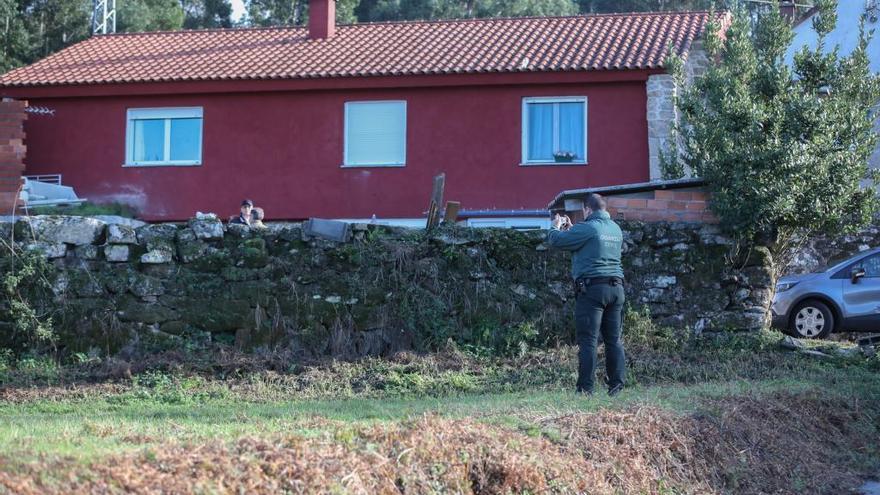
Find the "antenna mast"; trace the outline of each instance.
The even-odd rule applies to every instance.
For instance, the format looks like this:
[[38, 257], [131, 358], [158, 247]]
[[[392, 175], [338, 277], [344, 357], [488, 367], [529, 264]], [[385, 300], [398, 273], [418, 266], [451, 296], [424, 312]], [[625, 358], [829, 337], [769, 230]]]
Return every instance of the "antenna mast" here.
[[116, 32], [116, 0], [94, 0], [92, 27], [92, 34], [111, 34]]

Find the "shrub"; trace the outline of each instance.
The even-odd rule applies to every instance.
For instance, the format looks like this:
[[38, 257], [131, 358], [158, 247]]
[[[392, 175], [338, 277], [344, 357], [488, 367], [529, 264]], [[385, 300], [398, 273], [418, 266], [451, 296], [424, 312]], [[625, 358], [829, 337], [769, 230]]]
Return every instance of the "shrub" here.
[[722, 38], [718, 22], [708, 28], [705, 44], [710, 60], [719, 60], [686, 87], [681, 60], [669, 59], [679, 85], [686, 88], [676, 103], [681, 115], [666, 163], [667, 175], [680, 175], [686, 167], [705, 180], [712, 193], [711, 206], [729, 232], [747, 242], [775, 242], [781, 253], [789, 241], [818, 232], [828, 235], [855, 230], [869, 222], [879, 203], [873, 188], [860, 187], [863, 180], [872, 178], [867, 163], [877, 139], [870, 110], [880, 98], [880, 80], [870, 71], [867, 50], [870, 35], [862, 28], [857, 46], [849, 56], [840, 57], [837, 50], [826, 50], [826, 35], [836, 26], [834, 0], [817, 0], [820, 11], [812, 24], [819, 38], [815, 49], [803, 48], [795, 55], [792, 68], [784, 58], [793, 38], [791, 25], [773, 8], [759, 18], [753, 29], [746, 9], [738, 9]]

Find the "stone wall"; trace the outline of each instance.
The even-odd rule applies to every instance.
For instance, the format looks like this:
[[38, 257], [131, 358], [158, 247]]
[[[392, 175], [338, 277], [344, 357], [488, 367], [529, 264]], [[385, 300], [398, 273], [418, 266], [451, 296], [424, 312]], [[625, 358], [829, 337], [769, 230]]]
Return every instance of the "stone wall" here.
[[12, 214], [17, 204], [19, 191], [21, 186], [25, 152], [23, 122], [27, 117], [25, 110], [27, 106], [27, 102], [3, 99], [0, 103], [0, 215]]
[[[655, 74], [648, 77], [646, 84], [649, 157], [650, 180], [657, 180], [662, 178], [661, 167], [661, 154], [667, 149], [674, 121], [677, 119], [677, 112], [674, 106], [673, 102], [677, 89], [673, 76], [669, 74]], [[708, 66], [709, 60], [703, 48], [701, 41], [696, 41], [690, 49], [684, 67], [685, 77], [687, 84], [695, 77], [704, 73]]]
[[[332, 355], [347, 358], [388, 353], [400, 348], [437, 348], [451, 339], [459, 343], [511, 351], [522, 345], [550, 345], [573, 340], [572, 303], [568, 255], [550, 249], [542, 242], [546, 233], [491, 229], [448, 228], [433, 232], [354, 224], [352, 241], [340, 244], [306, 237], [298, 224], [279, 224], [258, 232], [241, 226], [226, 226], [210, 216], [183, 224], [119, 224], [94, 218], [38, 216], [22, 218], [0, 229], [25, 249], [39, 252], [52, 264], [51, 291], [36, 303], [53, 318], [63, 349], [70, 352], [135, 353], [159, 347], [179, 348], [221, 340], [248, 349], [293, 347], [304, 355]], [[711, 224], [624, 222], [626, 289], [631, 306], [647, 308], [663, 324], [704, 329], [756, 329], [762, 326], [771, 283], [768, 259], [758, 253], [730, 260], [730, 242]], [[10, 323], [0, 322], [0, 339], [9, 335]]]
[[880, 246], [880, 217], [873, 224], [855, 234], [847, 235], [831, 238], [820, 236], [796, 245], [791, 258], [791, 263], [787, 270], [787, 274], [797, 274], [813, 272], [835, 265], [860, 252], [875, 248]]

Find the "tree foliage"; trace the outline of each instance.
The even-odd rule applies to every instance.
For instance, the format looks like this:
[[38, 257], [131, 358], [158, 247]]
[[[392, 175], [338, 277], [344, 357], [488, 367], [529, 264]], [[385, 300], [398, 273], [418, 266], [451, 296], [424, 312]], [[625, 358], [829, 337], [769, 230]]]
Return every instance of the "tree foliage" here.
[[218, 28], [228, 28], [232, 26], [232, 6], [230, 0], [180, 0], [185, 15], [184, 22], [184, 28], [189, 29]]
[[184, 12], [179, 0], [124, 0], [117, 3], [117, 29], [121, 32], [135, 32], [177, 30], [183, 28], [184, 18]]
[[[880, 98], [880, 81], [869, 69], [866, 49], [870, 34], [862, 28], [858, 46], [848, 57], [826, 47], [826, 36], [836, 25], [834, 0], [819, 0], [820, 11], [813, 24], [820, 40], [814, 49], [802, 47], [789, 67], [784, 58], [793, 38], [792, 28], [773, 8], [753, 26], [747, 12], [737, 9], [723, 39], [717, 23], [710, 27], [705, 44], [710, 59], [718, 61], [683, 90], [677, 104], [681, 119], [676, 127], [678, 148], [671, 151], [678, 160], [670, 163], [687, 166], [706, 181], [713, 194], [712, 209], [732, 233], [747, 241], [823, 232], [830, 235], [855, 229], [870, 221], [878, 202], [867, 164], [877, 139], [874, 130], [872, 109]], [[681, 60], [670, 60], [680, 85], [684, 82]]]

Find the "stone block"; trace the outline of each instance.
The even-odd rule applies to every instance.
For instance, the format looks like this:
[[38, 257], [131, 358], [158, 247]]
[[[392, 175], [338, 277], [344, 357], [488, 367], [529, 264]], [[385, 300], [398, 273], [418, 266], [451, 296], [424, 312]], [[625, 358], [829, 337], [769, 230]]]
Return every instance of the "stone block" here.
[[341, 221], [313, 218], [304, 223], [303, 228], [303, 235], [306, 240], [313, 238], [317, 238], [324, 239], [336, 242], [348, 242], [351, 237], [351, 225]]
[[26, 249], [36, 251], [42, 252], [47, 259], [56, 259], [65, 257], [67, 253], [67, 245], [62, 243], [51, 243], [38, 241], [31, 243], [26, 246]]
[[194, 239], [192, 240], [179, 240], [177, 246], [178, 259], [183, 263], [191, 263], [205, 256], [208, 252], [210, 247], [203, 241]]
[[19, 221], [22, 229], [31, 231], [36, 240], [51, 244], [65, 243], [79, 246], [98, 243], [102, 239], [106, 225], [102, 221], [88, 217], [54, 216], [46, 216], [22, 217]]
[[151, 250], [151, 246], [166, 245], [170, 246], [174, 242], [178, 228], [175, 224], [149, 224], [136, 229], [138, 243], [146, 246]]
[[121, 321], [126, 321], [150, 324], [161, 323], [167, 321], [180, 319], [177, 311], [155, 303], [146, 303], [135, 300], [129, 297], [121, 300], [118, 308], [117, 315]]
[[140, 262], [144, 264], [165, 264], [170, 263], [173, 259], [173, 253], [170, 247], [158, 246], [153, 249], [149, 250], [140, 257]]
[[110, 224], [107, 228], [107, 244], [137, 244], [138, 241], [136, 232], [134, 228], [130, 226], [121, 224]]
[[206, 240], [222, 240], [224, 235], [224, 230], [222, 222], [214, 214], [205, 214], [198, 218], [190, 219], [188, 225], [193, 232], [197, 239]]
[[142, 298], [150, 296], [162, 296], [165, 292], [164, 285], [160, 279], [135, 272], [129, 278], [129, 290], [135, 295]]
[[100, 247], [93, 245], [82, 245], [84, 246], [79, 246], [74, 249], [74, 253], [77, 258], [85, 260], [95, 260], [99, 258], [100, 254]]
[[650, 287], [664, 289], [677, 284], [677, 277], [668, 275], [657, 275], [655, 276], [649, 277], [644, 280], [645, 287]]
[[127, 245], [109, 245], [104, 247], [104, 255], [106, 260], [110, 262], [126, 262], [129, 260], [130, 252], [130, 247]]

